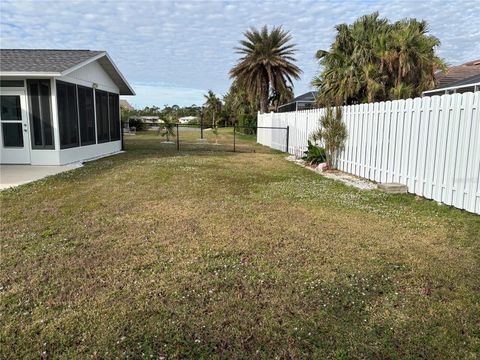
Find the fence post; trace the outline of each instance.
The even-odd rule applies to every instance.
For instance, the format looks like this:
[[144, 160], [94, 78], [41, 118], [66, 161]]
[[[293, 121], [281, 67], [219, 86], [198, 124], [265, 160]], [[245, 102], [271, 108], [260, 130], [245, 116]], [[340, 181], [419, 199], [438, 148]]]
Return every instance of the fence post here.
[[289, 127], [290, 129], [289, 125], [287, 125], [286, 130], [286, 152], [289, 153]]
[[177, 122], [176, 126], [176, 130], [177, 146], [177, 152], [179, 149], [179, 125]]

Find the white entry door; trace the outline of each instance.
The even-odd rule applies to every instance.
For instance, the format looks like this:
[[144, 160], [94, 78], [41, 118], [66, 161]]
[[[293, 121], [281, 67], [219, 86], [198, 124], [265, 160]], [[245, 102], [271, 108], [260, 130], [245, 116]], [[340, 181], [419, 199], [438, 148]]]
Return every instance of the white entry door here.
[[5, 164], [30, 164], [30, 143], [29, 128], [26, 107], [26, 96], [24, 91], [14, 90], [0, 90], [0, 163]]

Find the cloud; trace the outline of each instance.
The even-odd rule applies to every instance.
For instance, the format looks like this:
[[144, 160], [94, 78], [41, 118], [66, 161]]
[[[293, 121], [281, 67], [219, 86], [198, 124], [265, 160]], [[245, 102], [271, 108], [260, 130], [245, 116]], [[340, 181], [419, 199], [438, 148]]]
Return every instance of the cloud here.
[[134, 97], [125, 97], [134, 107], [139, 108], [155, 105], [161, 107], [165, 105], [171, 105], [187, 106], [195, 104], [201, 106], [204, 102], [204, 94], [209, 90], [172, 86], [161, 83], [131, 83], [137, 95]]
[[[303, 71], [302, 79], [295, 84], [295, 91], [299, 93], [308, 90], [310, 81], [319, 69], [313, 54], [320, 48], [328, 48], [334, 37], [334, 25], [341, 23], [350, 23], [362, 15], [377, 11], [384, 17], [394, 20], [409, 17], [424, 19], [429, 23], [431, 32], [443, 42], [438, 53], [450, 64], [457, 64], [480, 57], [480, 2], [435, 0], [420, 2], [408, 1], [281, 1], [144, 1], [46, 1], [2, 0], [0, 4], [0, 46], [16, 48], [74, 48], [107, 50], [129, 81], [143, 87], [133, 102], [150, 105], [157, 97], [160, 105], [165, 103], [162, 99], [168, 99], [169, 104], [185, 101], [189, 104], [200, 100], [196, 91], [211, 89], [218, 93], [226, 93], [230, 82], [228, 72], [239, 56], [232, 51], [245, 30], [252, 27], [281, 25], [291, 32], [298, 49], [297, 56], [298, 64]], [[173, 101], [173, 96], [179, 96], [179, 101]]]

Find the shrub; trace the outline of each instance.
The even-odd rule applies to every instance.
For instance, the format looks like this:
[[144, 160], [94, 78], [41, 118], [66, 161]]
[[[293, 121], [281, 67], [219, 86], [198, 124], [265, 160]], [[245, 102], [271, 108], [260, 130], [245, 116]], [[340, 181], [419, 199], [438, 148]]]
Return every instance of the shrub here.
[[326, 156], [325, 149], [313, 143], [309, 140], [308, 143], [308, 149], [304, 153], [305, 155], [301, 158], [304, 160], [310, 163], [311, 165], [316, 164], [322, 163], [326, 161]]
[[135, 127], [136, 129], [136, 131], [142, 131], [147, 129], [147, 124], [146, 124], [139, 119], [134, 118], [130, 118], [129, 121], [129, 127]]
[[341, 108], [337, 107], [334, 111], [331, 107], [327, 107], [323, 116], [319, 120], [319, 128], [311, 137], [313, 141], [321, 140], [325, 147], [327, 164], [329, 168], [333, 169], [338, 154], [343, 148], [348, 135], [346, 127], [342, 119], [342, 113]]
[[164, 123], [159, 127], [159, 133], [161, 136], [166, 138], [166, 141], [170, 141], [170, 137], [176, 136], [175, 135], [175, 133], [176, 119], [170, 115], [168, 116], [167, 116], [163, 119]]
[[239, 132], [249, 135], [253, 135], [257, 133], [256, 132], [257, 120], [256, 115], [250, 114], [243, 114], [238, 117], [238, 120]]

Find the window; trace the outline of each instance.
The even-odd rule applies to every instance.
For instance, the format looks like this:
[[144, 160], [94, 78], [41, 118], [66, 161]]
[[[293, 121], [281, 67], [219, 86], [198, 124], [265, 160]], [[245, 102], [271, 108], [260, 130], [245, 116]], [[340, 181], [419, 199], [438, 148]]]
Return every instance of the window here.
[[0, 115], [3, 138], [3, 147], [24, 147], [23, 136], [23, 132], [21, 120], [22, 120], [20, 96], [16, 95], [0, 95]]
[[120, 140], [120, 129], [119, 106], [119, 95], [117, 94], [109, 93], [109, 113], [110, 135], [110, 141], [115, 141]]
[[24, 81], [22, 80], [0, 80], [0, 87], [19, 87], [23, 88], [24, 86]]
[[87, 145], [96, 144], [95, 133], [95, 117], [94, 110], [93, 89], [81, 86], [77, 86], [78, 100], [79, 117], [80, 127], [80, 142], [82, 146]]
[[2, 95], [0, 103], [1, 109], [1, 119], [6, 120], [22, 120], [21, 113], [20, 97], [15, 95]]
[[50, 80], [36, 80], [27, 80], [27, 87], [30, 103], [29, 114], [31, 126], [32, 146], [33, 149], [50, 149], [54, 148], [50, 100]]
[[104, 91], [96, 90], [95, 93], [96, 108], [97, 128], [97, 137], [98, 143], [108, 142], [110, 138], [109, 122], [108, 109], [108, 93]]
[[[57, 81], [57, 98], [61, 149], [107, 142], [112, 141], [120, 140], [119, 99], [119, 95], [96, 89], [95, 96], [93, 89], [79, 85]], [[96, 124], [97, 142], [95, 138], [95, 119]]]
[[2, 122], [3, 143], [4, 147], [24, 147], [23, 137], [22, 124], [15, 122], [7, 123], [9, 122]]
[[79, 146], [79, 134], [78, 117], [77, 106], [76, 85], [68, 83], [57, 81], [57, 97], [58, 113], [60, 137], [60, 148], [63, 149]]

